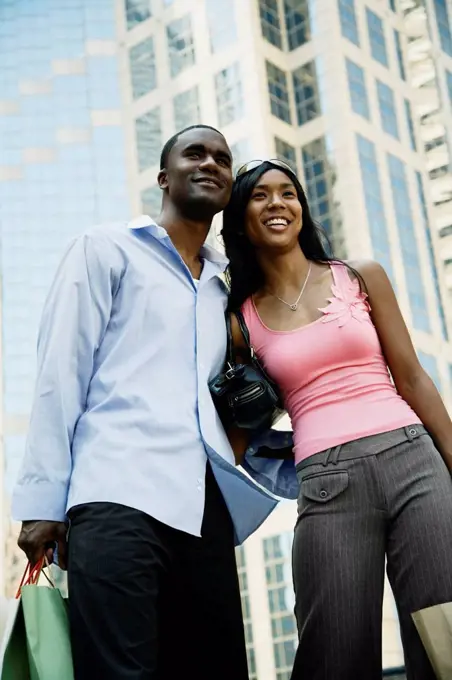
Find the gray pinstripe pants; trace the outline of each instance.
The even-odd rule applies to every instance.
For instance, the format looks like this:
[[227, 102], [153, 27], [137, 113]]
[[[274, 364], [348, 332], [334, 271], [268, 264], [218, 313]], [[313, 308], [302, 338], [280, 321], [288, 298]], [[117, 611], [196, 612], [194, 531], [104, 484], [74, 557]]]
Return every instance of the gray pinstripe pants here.
[[415, 425], [386, 433], [361, 439], [310, 457], [296, 466], [301, 488], [293, 548], [293, 571], [296, 600], [295, 610], [300, 640], [291, 680], [381, 680], [382, 609], [385, 555], [387, 559], [387, 571], [398, 608], [408, 680], [434, 680], [434, 675], [410, 616], [412, 612], [436, 604], [452, 600], [452, 479], [443, 461], [423, 426]]

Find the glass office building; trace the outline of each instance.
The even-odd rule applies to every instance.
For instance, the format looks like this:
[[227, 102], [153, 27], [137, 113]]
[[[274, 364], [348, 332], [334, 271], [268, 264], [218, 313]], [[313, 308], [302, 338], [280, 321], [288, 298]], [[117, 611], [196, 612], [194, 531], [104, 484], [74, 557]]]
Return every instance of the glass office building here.
[[[202, 122], [220, 128], [230, 143], [237, 164], [253, 158], [281, 157], [296, 169], [306, 190], [314, 217], [324, 224], [336, 253], [351, 258], [375, 258], [384, 265], [395, 288], [420, 359], [437, 384], [448, 406], [452, 406], [452, 349], [449, 342], [450, 306], [443, 268], [452, 262], [452, 183], [448, 155], [451, 127], [452, 111], [451, 0], [413, 0], [410, 6], [397, 0], [63, 0], [1, 0], [0, 7], [0, 213], [2, 296], [2, 414], [6, 503], [21, 460], [33, 390], [36, 334], [43, 301], [64, 247], [72, 237], [93, 223], [125, 219], [143, 212], [154, 216], [159, 212], [161, 196], [156, 180], [160, 148], [178, 128]], [[240, 569], [247, 586], [247, 638], [252, 676], [264, 680], [285, 679], [294, 647], [290, 586], [283, 555], [293, 520], [282, 505], [281, 523], [244, 546]], [[400, 666], [400, 649], [386, 653], [387, 665]], [[7, 560], [13, 560], [13, 529], [8, 538]], [[418, 46], [431, 46], [420, 60]], [[271, 540], [276, 535], [284, 536], [279, 547]], [[266, 604], [271, 590], [273, 612]], [[218, 244], [214, 231], [208, 240]]]

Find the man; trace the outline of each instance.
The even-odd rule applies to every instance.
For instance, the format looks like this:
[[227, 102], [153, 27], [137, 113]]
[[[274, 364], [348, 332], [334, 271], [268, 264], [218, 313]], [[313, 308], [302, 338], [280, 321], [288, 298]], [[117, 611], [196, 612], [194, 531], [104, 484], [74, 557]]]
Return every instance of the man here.
[[65, 254], [44, 309], [38, 344], [38, 378], [23, 469], [13, 499], [13, 516], [24, 523], [18, 543], [34, 564], [46, 553], [51, 559], [57, 543], [59, 564], [68, 567], [70, 614], [76, 680], [175, 680], [181, 676], [202, 680], [247, 680], [248, 674], [234, 550], [269, 514], [276, 502], [235, 468], [233, 455], [210, 398], [208, 382], [224, 365], [226, 339], [224, 316], [227, 298], [220, 277], [227, 260], [204, 244], [214, 215], [221, 211], [229, 200], [232, 184], [232, 156], [223, 135], [208, 126], [194, 126], [176, 135], [164, 146], [158, 180], [163, 193], [162, 211], [157, 223], [146, 217], [127, 225], [115, 224], [93, 228], [74, 240]]

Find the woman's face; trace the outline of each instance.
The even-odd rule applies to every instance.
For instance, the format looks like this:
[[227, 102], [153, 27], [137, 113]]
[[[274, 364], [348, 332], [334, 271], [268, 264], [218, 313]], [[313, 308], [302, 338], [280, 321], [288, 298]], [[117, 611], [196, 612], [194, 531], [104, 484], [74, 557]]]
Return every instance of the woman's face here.
[[245, 212], [245, 231], [248, 238], [253, 245], [261, 249], [269, 249], [288, 250], [298, 244], [298, 237], [302, 227], [302, 208], [294, 185], [289, 177], [283, 171], [276, 169], [271, 169], [261, 176], [255, 185]]

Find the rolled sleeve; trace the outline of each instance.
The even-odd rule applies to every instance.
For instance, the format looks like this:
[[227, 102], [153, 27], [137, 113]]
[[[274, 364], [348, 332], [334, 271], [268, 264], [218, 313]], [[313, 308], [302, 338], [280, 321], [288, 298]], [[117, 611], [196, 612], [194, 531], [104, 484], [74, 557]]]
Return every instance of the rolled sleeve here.
[[[292, 500], [298, 498], [299, 488], [295, 465], [293, 458], [287, 459], [270, 458], [268, 449], [273, 450], [276, 454], [278, 450], [292, 448], [293, 444], [292, 432], [270, 429], [252, 440], [246, 451], [242, 464], [245, 471], [259, 484], [274, 495], [283, 498]], [[265, 458], [260, 456], [264, 449], [267, 449]]]
[[100, 244], [86, 233], [72, 242], [61, 263], [44, 306], [38, 338], [37, 373], [35, 392], [24, 458], [12, 501], [12, 515], [17, 521], [38, 520], [64, 521], [72, 466], [71, 447], [76, 424], [84, 410], [93, 369], [94, 358], [110, 318], [114, 281], [114, 274], [108, 252], [104, 243]]

